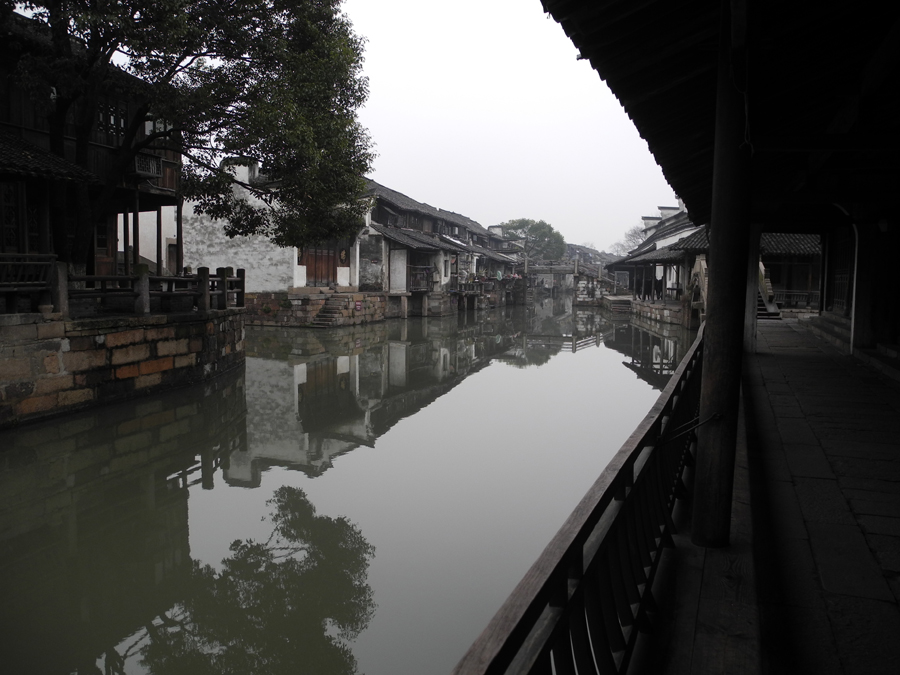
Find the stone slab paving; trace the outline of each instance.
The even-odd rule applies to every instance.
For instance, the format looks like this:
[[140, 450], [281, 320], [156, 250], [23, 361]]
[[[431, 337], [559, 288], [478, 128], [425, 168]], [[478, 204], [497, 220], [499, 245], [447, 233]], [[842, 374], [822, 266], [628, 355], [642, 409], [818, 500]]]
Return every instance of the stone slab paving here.
[[755, 552], [757, 563], [765, 673], [900, 674], [900, 411], [900, 384], [857, 358], [843, 354], [813, 334], [800, 322], [760, 322], [757, 355], [748, 358], [744, 386], [752, 416], [752, 454], [757, 468], [754, 481]]

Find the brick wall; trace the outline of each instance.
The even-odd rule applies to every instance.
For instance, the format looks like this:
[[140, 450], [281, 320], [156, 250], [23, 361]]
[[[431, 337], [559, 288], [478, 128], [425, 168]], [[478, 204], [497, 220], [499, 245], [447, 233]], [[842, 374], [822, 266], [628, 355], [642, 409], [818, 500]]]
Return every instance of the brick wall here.
[[243, 309], [210, 311], [204, 317], [188, 315], [152, 315], [144, 317], [95, 318], [67, 321], [42, 321], [0, 326], [0, 428], [88, 406], [125, 399], [202, 381], [243, 363]]

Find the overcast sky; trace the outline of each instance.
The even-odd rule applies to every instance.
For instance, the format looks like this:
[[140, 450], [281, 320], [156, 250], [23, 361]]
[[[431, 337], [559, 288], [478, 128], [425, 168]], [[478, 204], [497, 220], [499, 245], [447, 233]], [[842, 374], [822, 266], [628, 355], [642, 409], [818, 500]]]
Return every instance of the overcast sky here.
[[370, 80], [370, 98], [360, 117], [376, 145], [373, 179], [416, 200], [467, 215], [485, 226], [516, 218], [545, 219], [571, 243], [591, 242], [605, 250], [644, 215], [658, 215], [658, 206], [675, 205], [675, 195], [624, 110], [588, 62], [577, 60], [577, 50], [557, 23], [544, 14], [539, 0], [345, 0], [344, 9], [358, 33], [366, 38], [365, 71]]

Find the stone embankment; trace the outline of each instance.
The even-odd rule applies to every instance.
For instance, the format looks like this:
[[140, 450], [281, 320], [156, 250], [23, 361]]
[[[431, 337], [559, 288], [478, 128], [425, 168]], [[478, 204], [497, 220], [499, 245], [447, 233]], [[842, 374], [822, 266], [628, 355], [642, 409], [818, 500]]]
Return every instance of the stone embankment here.
[[246, 325], [271, 326], [344, 326], [381, 321], [388, 318], [406, 318], [408, 294], [390, 294], [359, 292], [337, 293], [328, 289], [303, 289], [303, 292], [269, 292], [247, 293], [245, 297]]
[[203, 381], [243, 363], [244, 335], [241, 309], [224, 309], [199, 314], [159, 315], [71, 320], [45, 320], [38, 315], [9, 315], [0, 327], [0, 428], [102, 403], [112, 402]]

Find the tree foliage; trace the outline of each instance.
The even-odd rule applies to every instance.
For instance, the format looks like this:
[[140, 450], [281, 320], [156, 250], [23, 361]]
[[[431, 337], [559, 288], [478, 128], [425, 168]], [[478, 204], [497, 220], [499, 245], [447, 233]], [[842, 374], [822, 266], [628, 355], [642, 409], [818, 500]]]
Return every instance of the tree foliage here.
[[[355, 115], [367, 96], [368, 84], [362, 73], [363, 39], [356, 35], [338, 0], [95, 0], [89, 2], [50, 1], [22, 3], [50, 35], [50, 48], [21, 59], [16, 72], [31, 90], [55, 88], [49, 116], [54, 149], [59, 152], [66, 120], [75, 121], [76, 161], [86, 167], [86, 148], [104, 97], [115, 92], [138, 104], [130, 108], [118, 161], [103, 178], [113, 186], [137, 151], [161, 142], [181, 153], [185, 161], [182, 186], [185, 197], [198, 201], [196, 210], [224, 220], [228, 234], [264, 234], [280, 245], [301, 245], [354, 232], [364, 211], [362, 176], [371, 168], [370, 139]], [[252, 204], [235, 196], [233, 175], [219, 160], [232, 155], [258, 161], [268, 181], [243, 186], [259, 199]], [[153, 124], [151, 134], [142, 134], [146, 123]]]
[[555, 260], [563, 258], [566, 251], [565, 241], [562, 235], [549, 224], [542, 220], [536, 220], [521, 218], [504, 222], [500, 224], [505, 236], [509, 238], [521, 239], [524, 247], [524, 251], [529, 259], [538, 260], [542, 259]]
[[195, 563], [181, 606], [147, 627], [149, 641], [142, 648], [142, 664], [157, 675], [177, 674], [210, 675], [257, 673], [283, 674], [304, 673], [356, 673], [356, 662], [346, 642], [354, 638], [367, 626], [375, 611], [371, 588], [366, 583], [368, 564], [375, 551], [355, 525], [343, 518], [320, 517], [301, 489], [281, 486], [269, 502], [275, 508], [270, 517], [273, 533], [265, 543], [251, 540], [235, 541], [231, 546], [231, 555], [222, 561], [221, 571]]
[[616, 255], [624, 256], [639, 246], [646, 240], [647, 235], [644, 229], [641, 225], [636, 225], [627, 229], [623, 235], [622, 239], [614, 243], [610, 247], [610, 252]]

